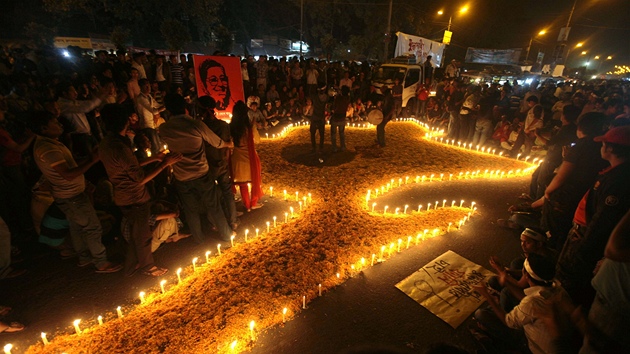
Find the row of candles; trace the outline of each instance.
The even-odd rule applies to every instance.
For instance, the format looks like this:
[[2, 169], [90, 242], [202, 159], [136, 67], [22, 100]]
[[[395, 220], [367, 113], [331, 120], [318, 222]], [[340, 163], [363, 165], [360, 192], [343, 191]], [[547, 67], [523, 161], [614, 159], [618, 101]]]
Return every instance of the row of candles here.
[[[308, 205], [312, 203], [312, 193], [306, 193], [300, 199], [300, 194], [297, 190], [294, 194], [289, 194], [287, 190], [283, 190], [283, 200], [291, 202], [296, 201], [299, 206], [299, 211], [305, 209]], [[196, 272], [198, 268], [211, 265], [213, 259], [212, 251], [205, 251], [205, 264], [200, 264], [198, 256], [192, 259], [192, 273]], [[284, 224], [289, 223], [290, 220], [296, 218], [298, 214], [292, 205], [288, 211], [284, 213]], [[272, 221], [266, 221], [266, 232], [269, 233], [272, 228], [276, 228], [279, 222], [277, 216], [273, 216]], [[84, 329], [81, 329], [81, 319], [75, 319], [72, 324], [73, 324], [75, 334], [79, 335], [83, 333]], [[255, 321], [252, 321], [248, 324], [251, 342], [255, 340]], [[159, 282], [160, 292], [163, 295], [167, 293], [167, 280], [163, 279]], [[140, 305], [147, 304], [147, 292], [141, 291], [138, 296], [140, 301]], [[182, 276], [183, 268], [176, 269], [177, 285], [181, 284], [183, 280]], [[250, 230], [246, 229], [243, 234], [245, 243], [249, 242], [253, 235], [250, 235]], [[47, 333], [41, 332], [41, 339], [44, 345], [50, 344]], [[13, 346], [10, 342], [3, 347], [5, 354], [11, 354]], [[116, 309], [117, 318], [122, 319], [124, 316], [122, 307], [118, 306]], [[217, 249], [216, 256], [222, 256], [224, 252], [221, 244], [217, 244]], [[233, 351], [239, 346], [237, 340], [230, 344], [230, 350]], [[98, 315], [97, 320], [99, 326], [104, 324], [104, 316]], [[236, 237], [232, 236], [230, 240], [230, 247], [236, 246]], [[282, 312], [284, 324], [288, 312], [288, 308], [284, 308]], [[256, 238], [260, 235], [261, 229], [255, 227], [254, 232]], [[269, 196], [273, 198], [273, 187], [269, 187]], [[305, 308], [305, 298], [303, 297], [303, 304]], [[320, 285], [320, 295], [321, 293], [321, 283]]]
[[[295, 122], [288, 125], [284, 127], [280, 133], [276, 134], [275, 133], [270, 135], [267, 133], [265, 133], [265, 139], [275, 139], [282, 138], [291, 131], [295, 128], [303, 126], [309, 126], [310, 122]], [[359, 128], [372, 128], [376, 126], [366, 122], [361, 123], [348, 123], [348, 127]]]

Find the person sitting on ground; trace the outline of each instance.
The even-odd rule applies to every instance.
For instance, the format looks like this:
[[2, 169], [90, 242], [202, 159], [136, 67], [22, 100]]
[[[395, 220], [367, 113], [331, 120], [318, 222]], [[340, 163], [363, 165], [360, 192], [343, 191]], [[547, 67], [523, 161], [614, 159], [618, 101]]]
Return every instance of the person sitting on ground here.
[[547, 327], [547, 323], [540, 319], [551, 311], [551, 298], [568, 298], [568, 295], [561, 285], [554, 281], [555, 273], [555, 262], [550, 258], [535, 253], [531, 253], [523, 264], [523, 274], [528, 286], [524, 291], [525, 295], [517, 306], [513, 308], [510, 312], [506, 312], [489, 292], [485, 286], [477, 286], [473, 289], [480, 293], [488, 302], [489, 308], [479, 309], [474, 313], [481, 330], [486, 332], [496, 343], [500, 343], [504, 347], [513, 349], [521, 342], [522, 334], [514, 330], [523, 330], [528, 343], [529, 350], [534, 354], [551, 353], [553, 346], [553, 339]]
[[261, 130], [262, 129], [267, 130], [268, 128], [267, 122], [263, 114], [258, 108], [258, 103], [256, 102], [252, 102], [250, 106], [250, 108], [248, 112], [248, 116], [251, 123], [255, 125], [257, 129]]

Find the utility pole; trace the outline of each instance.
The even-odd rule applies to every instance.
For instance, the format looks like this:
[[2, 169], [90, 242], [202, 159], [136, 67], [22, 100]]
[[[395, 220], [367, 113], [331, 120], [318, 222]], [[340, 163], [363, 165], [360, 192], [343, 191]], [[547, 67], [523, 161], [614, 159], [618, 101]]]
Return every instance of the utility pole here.
[[392, 14], [393, 0], [390, 0], [389, 5], [389, 11], [388, 18], [387, 27], [385, 35], [385, 40], [384, 51], [383, 61], [384, 63], [387, 59], [389, 50], [389, 45], [391, 38], [390, 39], [391, 29], [391, 22]]
[[304, 0], [301, 0], [301, 4], [300, 23], [300, 61], [303, 54], [303, 20]]

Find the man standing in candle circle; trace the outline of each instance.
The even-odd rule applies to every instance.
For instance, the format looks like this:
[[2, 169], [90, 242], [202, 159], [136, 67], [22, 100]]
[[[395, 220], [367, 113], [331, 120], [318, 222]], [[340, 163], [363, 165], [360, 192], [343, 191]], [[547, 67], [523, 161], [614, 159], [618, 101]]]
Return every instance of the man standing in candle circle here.
[[97, 273], [110, 273], [120, 271], [122, 266], [108, 261], [105, 248], [101, 241], [102, 233], [101, 224], [94, 208], [85, 191], [85, 184], [84, 173], [92, 166], [99, 161], [98, 151], [92, 150], [90, 158], [80, 164], [75, 161], [70, 150], [63, 145], [58, 139], [63, 133], [63, 128], [55, 116], [47, 112], [41, 112], [34, 115], [31, 121], [33, 130], [38, 136], [34, 144], [33, 151], [34, 160], [43, 175], [50, 183], [53, 197], [57, 206], [65, 214], [70, 226], [70, 236], [74, 249], [79, 256], [79, 268], [94, 264]]
[[114, 191], [114, 201], [121, 210], [126, 221], [130, 225], [130, 229], [125, 262], [125, 272], [128, 277], [139, 271], [144, 275], [156, 277], [164, 275], [168, 270], [155, 265], [151, 249], [152, 233], [149, 223], [151, 212], [151, 198], [146, 184], [154, 178], [167, 167], [172, 165], [182, 159], [182, 155], [177, 153], [159, 156], [161, 162], [149, 172], [145, 173], [133, 152], [130, 142], [126, 135], [129, 126], [129, 122], [123, 106], [115, 104], [108, 104], [101, 111], [101, 116], [105, 124], [108, 134], [100, 145], [101, 159], [104, 165], [109, 179], [113, 185]]
[[160, 136], [164, 142], [168, 144], [170, 151], [181, 153], [184, 157], [177, 164], [173, 165], [174, 183], [183, 205], [183, 209], [189, 226], [194, 238], [197, 243], [203, 243], [205, 239], [201, 226], [200, 213], [205, 213], [209, 221], [217, 228], [221, 240], [228, 241], [234, 233], [227, 221], [221, 203], [221, 196], [217, 189], [215, 177], [211, 174], [206, 155], [205, 142], [219, 149], [234, 148], [234, 143], [224, 141], [209, 129], [203, 122], [195, 120], [186, 113], [186, 102], [183, 97], [176, 94], [170, 94], [165, 97], [165, 107], [174, 115], [160, 127]]

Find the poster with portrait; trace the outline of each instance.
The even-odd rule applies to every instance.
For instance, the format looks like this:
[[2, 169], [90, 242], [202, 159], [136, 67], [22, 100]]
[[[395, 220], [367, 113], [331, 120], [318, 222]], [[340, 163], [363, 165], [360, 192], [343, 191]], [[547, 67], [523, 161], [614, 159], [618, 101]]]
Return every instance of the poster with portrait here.
[[462, 324], [485, 300], [479, 293], [473, 290], [473, 286], [482, 285], [494, 274], [481, 266], [472, 262], [452, 251], [447, 251], [396, 285], [396, 287], [444, 321], [455, 328]]
[[245, 101], [243, 85], [240, 67], [240, 60], [238, 57], [193, 55], [193, 60], [195, 68], [196, 81], [196, 85], [199, 97], [208, 96], [214, 98], [216, 105], [215, 112], [217, 118], [228, 121], [231, 120], [232, 109], [235, 103], [240, 100]]

